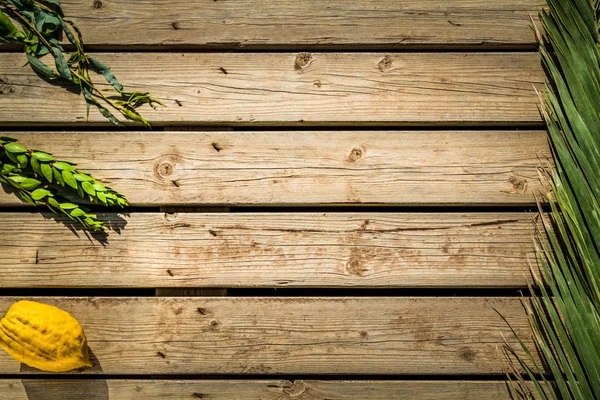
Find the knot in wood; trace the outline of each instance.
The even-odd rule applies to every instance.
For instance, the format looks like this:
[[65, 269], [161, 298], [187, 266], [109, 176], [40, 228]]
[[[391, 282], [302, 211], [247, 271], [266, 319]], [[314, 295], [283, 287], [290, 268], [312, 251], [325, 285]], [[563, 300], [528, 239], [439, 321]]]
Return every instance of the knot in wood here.
[[463, 359], [468, 362], [472, 362], [474, 361], [476, 357], [476, 352], [472, 349], [467, 347], [463, 347], [459, 349], [459, 356]]
[[283, 393], [291, 397], [298, 397], [305, 393], [308, 389], [307, 385], [304, 381], [300, 380], [296, 380], [294, 381], [287, 381], [283, 386]]
[[221, 323], [217, 320], [214, 319], [210, 321], [209, 326], [211, 330], [215, 331], [219, 329], [221, 324], [219, 324]]
[[363, 265], [362, 261], [357, 258], [350, 258], [347, 263], [346, 265], [346, 269], [349, 274], [359, 276], [364, 276], [364, 275], [367, 270], [367, 269], [363, 267]]
[[102, 1], [98, 0], [94, 0], [93, 3], [93, 8], [96, 9], [100, 9], [104, 6], [103, 5]]
[[307, 66], [308, 66], [311, 61], [313, 55], [309, 52], [302, 52], [297, 54], [294, 65], [294, 69], [297, 71], [301, 71]]
[[527, 189], [528, 183], [527, 185], [527, 180], [524, 178], [518, 177], [513, 175], [509, 178], [509, 182], [512, 186], [511, 192], [513, 193], [517, 193], [524, 194]]
[[349, 157], [350, 161], [356, 161], [362, 158], [363, 156], [363, 150], [359, 148], [354, 148], [351, 152], [350, 156]]
[[161, 162], [157, 167], [157, 172], [160, 176], [164, 177], [172, 175], [174, 168], [172, 164], [168, 162]]
[[13, 86], [5, 84], [0, 84], [0, 94], [11, 94], [15, 93], [16, 89]]
[[378, 64], [378, 69], [382, 72], [389, 71], [387, 70], [391, 69], [393, 61], [389, 55], [386, 55]]

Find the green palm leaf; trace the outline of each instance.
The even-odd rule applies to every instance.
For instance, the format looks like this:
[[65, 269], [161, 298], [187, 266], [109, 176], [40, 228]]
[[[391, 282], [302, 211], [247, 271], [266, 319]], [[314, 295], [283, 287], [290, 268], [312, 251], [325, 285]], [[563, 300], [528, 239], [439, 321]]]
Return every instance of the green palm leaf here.
[[[509, 346], [505, 349], [510, 365], [510, 378], [514, 395], [519, 398], [531, 398], [528, 382], [519, 377], [524, 370], [541, 399], [600, 399], [600, 54], [598, 50], [600, 18], [600, 0], [548, 0], [549, 12], [543, 11], [540, 16], [546, 36], [540, 39], [540, 53], [550, 81], [542, 97], [542, 112], [547, 124], [555, 162], [554, 170], [543, 178], [548, 180], [551, 191], [546, 195], [551, 211], [549, 216], [540, 211], [542, 230], [537, 233], [537, 248], [539, 271], [534, 280], [540, 289], [540, 296], [530, 289], [531, 297], [524, 300], [529, 316], [535, 344], [544, 366], [544, 372], [533, 362], [532, 351], [520, 340], [521, 346], [527, 357], [522, 357]], [[551, 374], [552, 379], [546, 379], [545, 374]]]

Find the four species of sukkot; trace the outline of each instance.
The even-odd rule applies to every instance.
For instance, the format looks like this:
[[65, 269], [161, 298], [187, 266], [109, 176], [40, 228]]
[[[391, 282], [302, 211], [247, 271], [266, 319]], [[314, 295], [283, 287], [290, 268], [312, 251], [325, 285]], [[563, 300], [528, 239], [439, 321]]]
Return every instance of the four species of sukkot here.
[[[539, 263], [543, 273], [535, 278], [542, 295], [532, 292], [532, 300], [525, 300], [536, 345], [545, 367], [538, 365], [529, 348], [522, 342], [525, 357], [519, 356], [515, 349], [506, 347], [512, 370], [513, 394], [520, 398], [531, 398], [530, 384], [520, 373], [524, 370], [540, 399], [600, 399], [600, 134], [600, 54], [598, 50], [600, 18], [600, 0], [549, 0], [550, 12], [543, 12], [541, 18], [546, 34], [541, 43], [541, 53], [550, 81], [543, 99], [543, 111], [548, 127], [556, 164], [554, 172], [547, 178], [553, 191], [546, 195], [552, 211], [549, 217], [541, 213], [544, 230], [538, 237]], [[23, 44], [30, 65], [39, 75], [79, 87], [88, 107], [94, 106], [113, 123], [121, 124], [111, 111], [117, 111], [127, 118], [148, 125], [136, 109], [143, 104], [161, 104], [146, 92], [126, 92], [108, 68], [98, 60], [85, 54], [79, 30], [71, 21], [65, 20], [59, 0], [0, 0], [0, 40]], [[108, 205], [127, 205], [125, 198], [88, 175], [76, 170], [73, 164], [54, 160], [49, 153], [28, 150], [9, 138], [0, 140], [0, 182], [13, 186], [25, 200], [36, 205], [47, 205], [53, 212], [63, 213], [92, 230], [99, 230], [103, 225], [82, 207], [60, 200], [50, 185], [71, 189], [81, 196]], [[21, 301], [12, 306], [0, 323], [0, 346], [18, 361], [42, 370], [58, 372], [90, 366], [86, 337], [79, 323], [66, 312], [40, 303]], [[119, 101], [110, 99], [93, 84], [90, 71], [102, 74], [120, 97]], [[58, 38], [61, 30], [76, 49], [67, 60]], [[46, 54], [54, 59], [55, 69], [40, 60]], [[17, 29], [9, 17], [20, 22], [22, 30]], [[545, 372], [552, 372], [552, 379], [545, 378]]]

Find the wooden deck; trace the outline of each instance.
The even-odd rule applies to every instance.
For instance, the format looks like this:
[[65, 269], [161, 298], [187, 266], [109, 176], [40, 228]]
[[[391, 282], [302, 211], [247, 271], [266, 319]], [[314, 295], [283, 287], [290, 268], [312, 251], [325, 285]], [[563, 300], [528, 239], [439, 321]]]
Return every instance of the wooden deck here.
[[305, 400], [391, 399], [508, 400], [500, 349], [504, 335], [513, 344], [516, 339], [498, 313], [529, 343], [530, 331], [519, 293], [530, 282], [529, 263], [534, 258], [535, 202], [540, 189], [538, 166], [551, 158], [534, 88], [543, 88], [544, 77], [531, 24], [544, 4], [544, 0], [414, 0], [192, 1], [62, 0], [65, 11], [80, 25], [90, 50], [111, 67], [127, 89], [152, 91], [168, 106], [157, 111], [141, 109], [154, 126], [152, 132], [135, 125], [116, 130], [94, 109], [87, 120], [84, 99], [35, 76], [16, 47], [0, 45], [0, 123], [2, 134], [74, 162], [131, 199], [131, 211], [97, 210], [110, 228], [107, 235], [91, 235], [50, 214], [35, 212], [11, 193], [0, 192], [0, 312], [19, 299], [37, 299], [71, 312], [84, 326], [95, 366], [82, 372], [54, 375], [29, 368], [0, 351], [0, 400], [178, 400], [182, 399]]

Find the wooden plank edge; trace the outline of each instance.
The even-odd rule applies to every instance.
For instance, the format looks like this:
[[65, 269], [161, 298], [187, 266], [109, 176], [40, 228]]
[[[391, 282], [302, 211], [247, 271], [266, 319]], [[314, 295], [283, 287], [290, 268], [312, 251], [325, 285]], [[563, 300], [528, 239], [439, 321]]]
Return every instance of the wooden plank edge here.
[[112, 229], [107, 236], [85, 238], [82, 231], [75, 235], [65, 226], [51, 219], [53, 214], [0, 213], [0, 222], [10, 230], [0, 236], [0, 272], [4, 276], [0, 288], [50, 288], [54, 287], [127, 288], [369, 288], [373, 289], [460, 288], [526, 288], [530, 278], [528, 261], [535, 258], [533, 242], [535, 215], [530, 213], [337, 213], [133, 213], [125, 218], [113, 213], [97, 214]]
[[[512, 297], [199, 297], [176, 298], [72, 297], [39, 297], [29, 299], [54, 305], [69, 312], [78, 319], [86, 331], [93, 367], [74, 374], [110, 376], [153, 375], [165, 376], [204, 375], [255, 376], [259, 375], [354, 376], [376, 375], [393, 377], [434, 375], [473, 376], [504, 376], [501, 348], [503, 334], [512, 345], [518, 346], [514, 334], [523, 339], [527, 346], [533, 346], [530, 327], [520, 298]], [[18, 363], [4, 353], [0, 353], [0, 371], [5, 374], [41, 375], [45, 373]], [[20, 297], [1, 297], [0, 309], [6, 309]], [[510, 327], [500, 318], [499, 313], [505, 317]]]
[[161, 380], [83, 379], [72, 380], [54, 379], [0, 379], [0, 400], [93, 400], [116, 400], [140, 398], [147, 400], [170, 400], [195, 399], [228, 400], [233, 399], [256, 400], [276, 399], [321, 400], [347, 400], [361, 398], [372, 400], [433, 400], [442, 398], [446, 400], [510, 400], [507, 381], [445, 380], [387, 380], [383, 381], [369, 380], [291, 380], [278, 379], [258, 380]]

